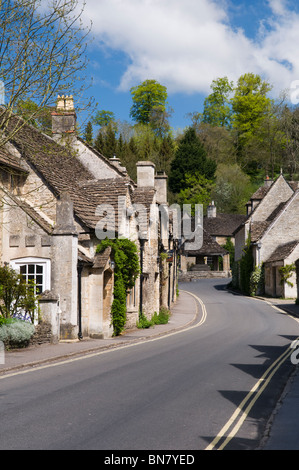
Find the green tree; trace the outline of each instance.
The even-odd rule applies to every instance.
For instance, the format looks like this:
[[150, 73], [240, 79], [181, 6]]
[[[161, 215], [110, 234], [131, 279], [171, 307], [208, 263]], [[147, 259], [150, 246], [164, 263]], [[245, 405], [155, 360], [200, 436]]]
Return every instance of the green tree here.
[[93, 145], [93, 129], [91, 121], [88, 121], [88, 122], [85, 128], [83, 138], [86, 143], [91, 146]]
[[102, 128], [103, 127], [108, 127], [110, 124], [115, 125], [115, 116], [113, 112], [105, 110], [97, 110], [96, 114], [95, 115], [92, 119], [92, 124], [93, 124]]
[[251, 73], [246, 73], [239, 78], [234, 94], [231, 100], [233, 113], [232, 120], [232, 124], [238, 135], [238, 145], [241, 150], [245, 147], [258, 130], [262, 121], [270, 111], [272, 102], [270, 98], [267, 95], [272, 87], [258, 75]]
[[229, 81], [227, 77], [222, 78], [218, 78], [217, 80], [213, 80], [211, 85], [212, 93], [205, 99], [204, 104], [204, 110], [202, 116], [202, 122], [218, 127], [230, 127], [232, 110], [231, 109], [230, 96], [233, 90], [233, 82]]
[[0, 266], [0, 317], [7, 318], [12, 318], [20, 315], [26, 319], [28, 315], [32, 323], [34, 319], [34, 313], [37, 306], [37, 296], [35, 293], [35, 288], [34, 283], [28, 284], [25, 282], [23, 276], [8, 266]]
[[213, 180], [209, 180], [197, 172], [196, 172], [192, 174], [186, 174], [185, 179], [187, 187], [179, 192], [177, 199], [178, 204], [182, 205], [187, 204], [191, 204], [191, 214], [194, 215], [194, 204], [202, 204], [205, 212], [210, 202], [211, 198], [211, 192], [214, 186]]
[[246, 211], [246, 203], [255, 189], [251, 182], [250, 177], [242, 170], [238, 164], [228, 165], [222, 163], [217, 166], [216, 175], [215, 186], [212, 192], [212, 199], [215, 201], [216, 205], [220, 212], [229, 213], [235, 213], [244, 214]]
[[130, 117], [136, 122], [140, 124], [152, 124], [153, 129], [161, 129], [165, 128], [166, 114], [166, 109], [167, 91], [166, 87], [162, 85], [155, 80], [146, 80], [137, 86], [130, 88], [133, 104], [130, 111]]
[[217, 165], [214, 161], [207, 157], [206, 152], [194, 128], [190, 127], [186, 131], [180, 142], [176, 151], [175, 156], [171, 163], [171, 168], [169, 176], [169, 189], [175, 194], [187, 188], [188, 184], [185, 176], [196, 173], [200, 174], [205, 178], [209, 180], [213, 180]]
[[219, 127], [209, 124], [202, 122], [195, 125], [196, 132], [204, 146], [205, 149], [210, 158], [216, 162], [217, 164], [221, 163], [232, 164], [236, 162], [237, 157], [235, 145], [234, 133], [232, 130], [225, 127]]
[[100, 129], [94, 143], [94, 147], [107, 158], [112, 158], [117, 155], [118, 141], [113, 123], [109, 123], [107, 127]]

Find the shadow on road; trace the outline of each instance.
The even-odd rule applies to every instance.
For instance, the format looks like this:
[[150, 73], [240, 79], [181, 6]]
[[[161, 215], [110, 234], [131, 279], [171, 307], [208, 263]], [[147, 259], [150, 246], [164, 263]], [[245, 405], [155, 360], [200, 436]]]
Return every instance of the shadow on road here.
[[[232, 363], [231, 365], [254, 378], [254, 381], [250, 381], [251, 385], [247, 391], [243, 390], [220, 390], [218, 391], [225, 399], [230, 401], [236, 408], [240, 408], [240, 413], [239, 418], [244, 411], [247, 413], [246, 419], [240, 430], [225, 447], [226, 450], [253, 450], [258, 448], [265, 433], [267, 425], [275, 407], [281, 396], [284, 390], [285, 386], [295, 367], [291, 362], [290, 357], [287, 357], [270, 379], [270, 374], [274, 371], [275, 367], [268, 371], [269, 367], [288, 350], [288, 345], [281, 346], [255, 345], [249, 345], [258, 352], [257, 358], [264, 358], [263, 363], [255, 364]], [[260, 380], [267, 371], [267, 373], [261, 383], [262, 387], [269, 376], [269, 382], [252, 407], [248, 406], [255, 400], [259, 388], [252, 392], [252, 387]], [[298, 337], [287, 335], [281, 337], [286, 338], [290, 343]], [[203, 437], [208, 443], [212, 442], [213, 438]], [[243, 436], [252, 434], [252, 438], [244, 438]], [[241, 407], [242, 402], [246, 397], [246, 400]], [[223, 439], [219, 446], [225, 440]]]

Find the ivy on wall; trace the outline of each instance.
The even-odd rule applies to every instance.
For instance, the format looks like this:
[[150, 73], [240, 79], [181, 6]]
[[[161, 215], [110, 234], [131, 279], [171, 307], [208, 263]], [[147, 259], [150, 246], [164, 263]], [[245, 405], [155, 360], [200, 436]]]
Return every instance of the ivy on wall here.
[[140, 272], [139, 258], [136, 244], [128, 239], [104, 239], [97, 247], [97, 252], [100, 253], [104, 251], [107, 247], [111, 247], [111, 256], [115, 264], [114, 277], [114, 297], [111, 310], [112, 322], [115, 337], [118, 336], [124, 329], [126, 321], [126, 299], [128, 290], [132, 289]]
[[242, 292], [248, 295], [250, 295], [251, 291], [250, 281], [252, 272], [253, 272], [254, 266], [254, 261], [252, 253], [250, 236], [249, 238], [248, 236], [245, 247], [243, 249], [243, 253], [244, 253], [240, 261], [240, 285]]
[[280, 284], [283, 285], [285, 283], [291, 287], [293, 287], [294, 286], [292, 282], [290, 281], [289, 280], [294, 272], [296, 271], [296, 267], [294, 263], [293, 264], [289, 264], [279, 268], [278, 270], [281, 277]]

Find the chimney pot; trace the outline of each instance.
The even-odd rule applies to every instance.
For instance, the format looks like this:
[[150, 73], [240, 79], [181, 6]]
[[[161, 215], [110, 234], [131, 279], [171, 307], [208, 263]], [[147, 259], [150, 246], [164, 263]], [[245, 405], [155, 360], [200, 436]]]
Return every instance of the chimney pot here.
[[136, 163], [137, 169], [137, 186], [140, 187], [149, 187], [154, 188], [155, 186], [155, 164], [149, 161], [140, 161]]
[[213, 200], [212, 203], [208, 206], [207, 211], [207, 217], [210, 218], [216, 218], [217, 214], [217, 213], [216, 207]]

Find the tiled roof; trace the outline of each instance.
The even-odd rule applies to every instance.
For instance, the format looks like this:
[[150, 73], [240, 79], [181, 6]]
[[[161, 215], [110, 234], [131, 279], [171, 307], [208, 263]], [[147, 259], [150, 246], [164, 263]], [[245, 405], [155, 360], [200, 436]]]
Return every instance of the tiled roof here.
[[226, 236], [228, 237], [233, 236], [233, 232], [247, 219], [247, 215], [233, 214], [224, 214], [220, 213], [215, 217], [204, 217], [204, 227], [207, 232], [211, 235], [216, 236]]
[[51, 234], [53, 230], [53, 227], [37, 210], [24, 200], [10, 193], [8, 195], [12, 201], [22, 209], [23, 209], [26, 214], [32, 219], [33, 219], [35, 223], [41, 227], [46, 233]]
[[100, 253], [96, 253], [95, 256], [93, 266], [95, 268], [104, 269], [110, 257], [111, 251], [111, 247], [107, 247], [104, 251]]
[[264, 185], [257, 189], [255, 193], [252, 195], [250, 199], [253, 200], [262, 200], [268, 192], [271, 186], [270, 185], [268, 186]]
[[227, 250], [226, 250], [222, 247], [209, 235], [205, 229], [203, 229], [203, 244], [201, 248], [197, 250], [186, 250], [185, 253], [187, 253], [191, 256], [204, 255], [202, 256], [224, 255], [228, 253]]
[[[94, 177], [85, 167], [71, 150], [58, 144], [52, 139], [26, 123], [16, 134], [12, 139], [12, 143], [14, 144], [28, 164], [32, 166], [52, 190], [57, 198], [64, 192], [68, 192], [73, 202], [75, 215], [88, 227], [94, 229], [99, 219], [95, 214], [96, 209], [98, 205], [108, 203], [114, 206], [117, 215], [118, 208], [117, 203], [118, 196], [127, 194], [127, 178], [116, 178], [112, 180], [94, 180]], [[13, 125], [15, 120], [19, 118], [13, 118], [11, 125]]]
[[[83, 182], [78, 185], [81, 195], [74, 206], [77, 207], [77, 212], [89, 227], [94, 229], [97, 223], [103, 215], [111, 216], [115, 222], [116, 231], [118, 226], [119, 210], [129, 191], [128, 179], [124, 178], [116, 178], [114, 179], [92, 180]], [[113, 211], [109, 212], [110, 206]]]
[[285, 259], [291, 254], [298, 244], [299, 240], [295, 240], [288, 243], [278, 246], [271, 256], [270, 256], [266, 262], [271, 262], [280, 261]]
[[251, 242], [257, 242], [268, 228], [271, 222], [269, 221], [260, 221], [256, 222], [252, 222], [251, 225]]
[[3, 148], [0, 148], [0, 164], [1, 164], [9, 168], [18, 172], [27, 172], [22, 165], [20, 158], [18, 158], [5, 151]]

